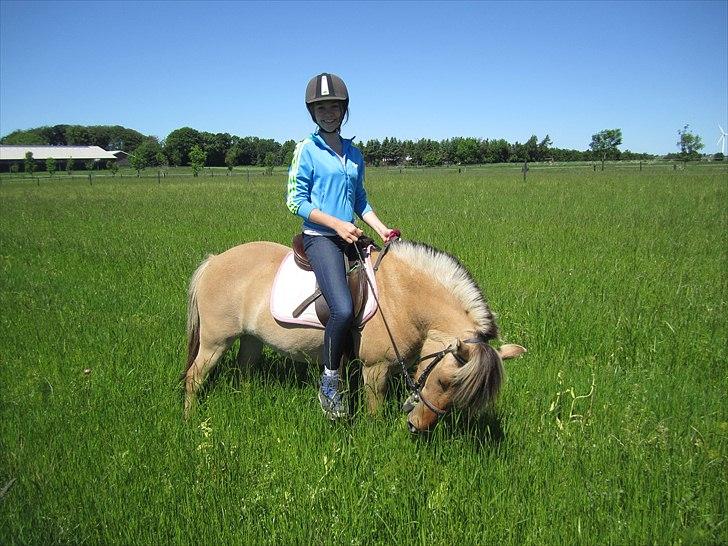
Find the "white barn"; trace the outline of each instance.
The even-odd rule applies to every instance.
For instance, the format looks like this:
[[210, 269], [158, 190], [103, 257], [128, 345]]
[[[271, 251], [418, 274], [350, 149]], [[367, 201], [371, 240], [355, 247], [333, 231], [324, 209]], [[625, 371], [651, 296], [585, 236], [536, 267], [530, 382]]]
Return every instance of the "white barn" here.
[[[61, 146], [39, 145], [0, 145], [0, 169], [6, 172], [13, 163], [19, 164], [21, 169], [27, 152], [31, 152], [35, 161], [44, 163], [49, 157], [59, 161], [59, 167], [69, 160], [85, 162], [91, 160], [95, 162], [119, 159], [119, 156], [98, 146]], [[126, 155], [122, 152], [117, 152]]]

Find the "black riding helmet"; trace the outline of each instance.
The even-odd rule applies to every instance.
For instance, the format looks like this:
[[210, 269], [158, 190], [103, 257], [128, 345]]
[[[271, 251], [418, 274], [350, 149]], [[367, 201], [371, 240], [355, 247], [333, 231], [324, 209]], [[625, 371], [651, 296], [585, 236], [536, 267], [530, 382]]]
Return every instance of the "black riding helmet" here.
[[305, 101], [310, 114], [314, 122], [316, 123], [314, 112], [314, 104], [318, 102], [333, 100], [338, 100], [343, 102], [342, 109], [342, 120], [348, 111], [349, 97], [347, 88], [343, 80], [337, 75], [327, 73], [323, 73], [316, 76], [309, 81], [306, 90]]

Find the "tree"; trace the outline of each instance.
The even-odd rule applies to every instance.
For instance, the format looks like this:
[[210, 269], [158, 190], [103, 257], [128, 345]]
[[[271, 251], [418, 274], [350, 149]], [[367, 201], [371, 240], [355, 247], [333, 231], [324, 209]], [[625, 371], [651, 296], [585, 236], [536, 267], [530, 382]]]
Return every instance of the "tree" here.
[[41, 128], [41, 131], [48, 141], [48, 145], [54, 145], [58, 146], [63, 145], [67, 145], [65, 133], [68, 126], [64, 124], [61, 124], [50, 127], [45, 127]]
[[32, 176], [35, 170], [35, 163], [32, 152], [29, 151], [25, 153], [24, 168], [26, 174], [30, 174]]
[[367, 143], [360, 148], [364, 156], [364, 159], [367, 164], [372, 165], [378, 166], [381, 160], [381, 143], [376, 139], [367, 141]]
[[510, 163], [519, 163], [523, 161], [525, 157], [524, 145], [517, 141], [511, 146], [509, 146], [509, 153], [507, 161]]
[[423, 164], [429, 167], [433, 167], [442, 164], [442, 157], [439, 148], [434, 148], [426, 150], [422, 158]]
[[193, 176], [197, 177], [199, 172], [205, 165], [206, 160], [207, 156], [206, 152], [198, 145], [194, 145], [191, 149], [189, 153], [189, 164], [192, 168], [193, 172]]
[[151, 137], [144, 140], [129, 156], [129, 163], [137, 172], [137, 177], [139, 177], [142, 170], [143, 170], [150, 166], [154, 166], [159, 164], [159, 157], [162, 153], [162, 149], [156, 137]]
[[74, 161], [70, 156], [66, 162], [65, 169], [69, 176], [73, 173]]
[[458, 138], [455, 150], [455, 158], [459, 164], [473, 164], [477, 163], [480, 149], [479, 145], [475, 138]]
[[522, 150], [523, 154], [522, 160], [530, 162], [539, 161], [538, 152], [538, 141], [536, 135], [532, 135], [529, 139], [523, 146]]
[[601, 169], [603, 171], [606, 158], [611, 154], [615, 154], [618, 150], [617, 148], [622, 142], [622, 134], [621, 129], [607, 129], [593, 135], [590, 147], [594, 153], [598, 155], [601, 159], [602, 164]]
[[174, 130], [165, 139], [163, 151], [166, 156], [172, 164], [180, 166], [189, 164], [190, 160], [190, 152], [194, 146], [203, 147], [203, 139], [201, 135], [197, 130], [187, 127]]
[[400, 163], [403, 157], [403, 147], [401, 142], [397, 138], [393, 137], [394, 138], [385, 138], [382, 143], [380, 148], [381, 158], [385, 163], [396, 165]]
[[549, 157], [550, 157], [550, 149], [552, 142], [548, 134], [542, 141], [538, 143], [537, 150], [537, 161], [543, 161]]
[[704, 146], [701, 137], [692, 133], [689, 129], [689, 125], [685, 125], [683, 129], [678, 131], [679, 137], [680, 137], [677, 145], [680, 149], [680, 158], [685, 162], [699, 158], [699, 152]]
[[207, 165], [212, 166], [223, 166], [225, 163], [225, 157], [232, 144], [232, 138], [230, 134], [226, 133], [219, 133], [215, 134], [203, 131], [200, 135], [202, 142], [201, 146], [207, 154]]
[[88, 160], [84, 163], [86, 171], [92, 171], [94, 167], [95, 163], [94, 160], [90, 159], [92, 160]]
[[31, 145], [50, 145], [54, 146], [77, 145], [96, 145], [108, 150], [122, 150], [128, 152], [134, 150], [146, 137], [137, 131], [119, 126], [84, 126], [60, 124], [53, 126], [46, 126], [25, 130], [17, 130], [0, 139], [0, 144]]
[[155, 166], [159, 165], [159, 157], [162, 153], [162, 148], [156, 137], [149, 137], [142, 142], [131, 154], [137, 158], [137, 165], [142, 165], [142, 169], [151, 166]]
[[236, 150], [237, 165], [251, 165], [255, 163], [256, 159], [256, 146], [252, 137], [244, 137], [238, 141], [238, 142], [234, 147]]
[[504, 163], [508, 161], [511, 147], [508, 142], [504, 139], [498, 139], [490, 142], [489, 149], [489, 154], [492, 159], [492, 163]]
[[267, 152], [265, 156], [264, 161], [265, 171], [267, 175], [272, 175], [276, 161], [275, 153], [271, 152]]
[[53, 177], [57, 169], [56, 160], [50, 157], [46, 159], [46, 169], [50, 177]]
[[281, 145], [273, 139], [256, 139], [257, 148], [256, 157], [256, 165], [266, 166], [266, 158], [268, 153], [273, 153], [275, 162], [280, 153]]
[[232, 174], [233, 169], [237, 162], [237, 157], [238, 149], [235, 147], [231, 147], [227, 152], [225, 156], [225, 163], [228, 169], [228, 175]]
[[114, 177], [115, 177], [119, 170], [119, 168], [116, 160], [108, 160], [106, 164], [108, 171], [109, 169]]
[[166, 157], [162, 151], [161, 152], [161, 146], [158, 151], [155, 155], [155, 163], [158, 168], [163, 172], [165, 177], [169, 165]]
[[134, 130], [125, 128], [117, 125], [108, 127], [108, 136], [109, 140], [104, 148], [108, 150], [121, 150], [126, 152], [130, 152], [140, 145], [146, 136]]
[[442, 159], [444, 164], [451, 164], [457, 162], [456, 155], [458, 140], [457, 138], [454, 139], [447, 139], [442, 141], [440, 147]]
[[144, 170], [148, 165], [143, 155], [137, 155], [133, 153], [129, 155], [129, 163], [132, 168], [136, 170], [137, 174], [137, 177], [139, 177], [142, 170]]
[[410, 154], [414, 163], [417, 165], [424, 165], [431, 167], [442, 164], [442, 160], [439, 143], [429, 139], [421, 139], [412, 145], [412, 150]]
[[36, 129], [26, 130], [16, 130], [0, 139], [0, 143], [6, 145], [27, 145], [54, 144], [48, 141], [48, 137], [40, 127]]
[[281, 157], [279, 163], [283, 165], [290, 165], [292, 161], [296, 145], [296, 142], [293, 140], [286, 140], [281, 147], [280, 152]]
[[66, 143], [69, 145], [90, 145], [92, 137], [87, 127], [76, 125], [71, 126], [67, 126], [65, 133]]

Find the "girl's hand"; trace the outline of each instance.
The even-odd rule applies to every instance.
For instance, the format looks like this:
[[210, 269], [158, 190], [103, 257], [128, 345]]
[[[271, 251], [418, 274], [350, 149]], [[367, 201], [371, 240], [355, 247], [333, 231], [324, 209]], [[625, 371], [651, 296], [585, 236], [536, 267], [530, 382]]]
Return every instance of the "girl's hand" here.
[[385, 227], [380, 234], [380, 235], [385, 243], [394, 238], [400, 236], [400, 231], [397, 229], [393, 229], [387, 228]]
[[342, 239], [348, 243], [352, 243], [357, 241], [359, 237], [363, 235], [363, 231], [352, 223], [350, 222], [340, 221], [342, 222], [337, 223], [336, 228], [335, 227], [337, 233]]

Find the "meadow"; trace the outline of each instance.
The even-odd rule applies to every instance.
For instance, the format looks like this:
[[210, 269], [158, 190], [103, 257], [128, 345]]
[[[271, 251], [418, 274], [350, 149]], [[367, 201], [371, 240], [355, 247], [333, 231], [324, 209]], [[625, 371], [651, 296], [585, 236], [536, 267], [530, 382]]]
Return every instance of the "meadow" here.
[[382, 414], [372, 418], [361, 408], [348, 423], [325, 421], [315, 396], [319, 371], [266, 352], [260, 369], [241, 375], [227, 355], [193, 418], [183, 422], [178, 377], [185, 364], [186, 290], [190, 275], [205, 256], [254, 239], [288, 243], [301, 224], [284, 207], [285, 175], [225, 176], [110, 177], [37, 179], [0, 175], [0, 544], [728, 544], [728, 170], [716, 165], [683, 169], [533, 168], [524, 184], [519, 168], [369, 169], [367, 188], [379, 216], [408, 237], [456, 255], [477, 280], [498, 318], [502, 341], [527, 346], [526, 356], [506, 363], [507, 377], [498, 402], [478, 419], [454, 412], [428, 438], [412, 439], [399, 408], [404, 395], [397, 387]]

